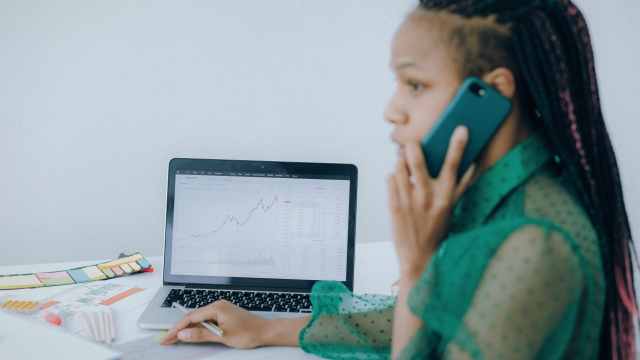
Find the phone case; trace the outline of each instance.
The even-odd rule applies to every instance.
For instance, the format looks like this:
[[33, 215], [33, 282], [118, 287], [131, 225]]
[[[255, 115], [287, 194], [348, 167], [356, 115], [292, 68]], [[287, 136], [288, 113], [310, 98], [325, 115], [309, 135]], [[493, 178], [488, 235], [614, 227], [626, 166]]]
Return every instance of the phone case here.
[[489, 142], [499, 127], [511, 110], [511, 101], [478, 77], [468, 77], [461, 85], [458, 91], [444, 111], [432, 130], [423, 139], [421, 143], [430, 175], [435, 178], [439, 174], [445, 159], [451, 137], [456, 127], [462, 125], [466, 126], [469, 131], [469, 137], [458, 172], [458, 177], [462, 176], [471, 164]]

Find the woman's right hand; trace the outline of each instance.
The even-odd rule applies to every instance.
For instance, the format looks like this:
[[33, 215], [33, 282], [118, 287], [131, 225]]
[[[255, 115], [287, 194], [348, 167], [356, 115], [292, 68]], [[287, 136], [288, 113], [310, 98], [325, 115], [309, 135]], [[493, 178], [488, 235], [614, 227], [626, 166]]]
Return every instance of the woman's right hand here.
[[[221, 343], [236, 348], [248, 349], [266, 345], [265, 337], [269, 329], [268, 325], [269, 320], [261, 317], [239, 307], [225, 300], [220, 300], [195, 310], [188, 314], [170, 330], [161, 343], [167, 345], [180, 341], [197, 343], [202, 342], [208, 342]], [[214, 321], [223, 331], [223, 336], [217, 336], [198, 323], [203, 321]]]

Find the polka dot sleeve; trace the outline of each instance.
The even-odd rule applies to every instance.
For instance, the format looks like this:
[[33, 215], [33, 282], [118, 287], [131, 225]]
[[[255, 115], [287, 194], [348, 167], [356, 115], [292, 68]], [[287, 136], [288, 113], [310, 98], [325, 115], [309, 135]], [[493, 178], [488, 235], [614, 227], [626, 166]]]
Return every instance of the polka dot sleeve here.
[[312, 293], [313, 312], [310, 322], [300, 333], [299, 340], [303, 350], [329, 358], [342, 359], [374, 359], [385, 358], [389, 357], [393, 314], [394, 298], [389, 296], [369, 294], [359, 295], [352, 294], [345, 286], [338, 282], [323, 281], [315, 284]]
[[[402, 358], [413, 358], [417, 355], [436, 354], [436, 358], [449, 359], [506, 359], [561, 358], [571, 344], [580, 308], [580, 300], [587, 288], [583, 286], [590, 277], [585, 261], [576, 244], [569, 234], [548, 222], [521, 220], [523, 221], [498, 224], [480, 229], [460, 238], [450, 238], [452, 251], [445, 254], [438, 254], [417, 285], [412, 290], [408, 300], [411, 311], [423, 320], [423, 327], [403, 351]], [[470, 246], [481, 238], [487, 246]], [[493, 239], [487, 237], [488, 231], [494, 235]]]

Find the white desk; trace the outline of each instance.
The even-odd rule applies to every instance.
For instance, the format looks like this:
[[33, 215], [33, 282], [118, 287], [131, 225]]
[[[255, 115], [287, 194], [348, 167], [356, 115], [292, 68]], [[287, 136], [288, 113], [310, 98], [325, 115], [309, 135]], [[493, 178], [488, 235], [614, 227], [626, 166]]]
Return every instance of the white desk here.
[[[162, 284], [162, 257], [148, 257], [149, 261], [153, 264], [156, 272], [139, 274], [105, 281], [117, 282], [126, 285], [142, 287], [144, 291], [112, 305], [115, 316], [117, 338], [115, 343], [122, 343], [158, 333], [153, 331], [140, 329], [136, 326], [136, 321], [157, 290]], [[358, 293], [371, 293], [390, 294], [390, 286], [396, 279], [398, 274], [397, 259], [391, 242], [357, 244], [355, 260], [354, 291]], [[305, 353], [298, 348], [276, 347], [267, 347], [251, 350], [230, 350], [221, 354], [217, 353], [214, 358], [234, 358], [261, 359], [270, 358], [309, 359], [315, 357]], [[31, 273], [35, 272], [60, 270], [97, 263], [108, 259], [88, 261], [8, 266], [0, 266], [0, 274]], [[0, 296], [12, 294], [28, 294], [30, 298], [36, 299], [48, 297], [69, 287], [83, 285], [69, 285], [44, 288], [4, 291], [0, 291]]]

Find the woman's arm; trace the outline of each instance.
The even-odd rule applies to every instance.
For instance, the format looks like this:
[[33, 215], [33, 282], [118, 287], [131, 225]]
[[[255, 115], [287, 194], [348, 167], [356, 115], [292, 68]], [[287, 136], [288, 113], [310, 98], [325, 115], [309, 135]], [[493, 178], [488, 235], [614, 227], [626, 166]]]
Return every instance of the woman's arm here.
[[310, 319], [310, 316], [303, 316], [305, 317], [293, 318], [271, 319], [267, 321], [267, 325], [265, 331], [263, 331], [262, 338], [259, 346], [299, 346], [299, 333], [308, 323]]
[[[172, 329], [168, 333], [161, 344], [169, 345], [178, 341], [187, 342], [216, 342], [237, 348], [252, 348], [269, 345], [298, 346], [298, 337], [300, 330], [309, 322], [309, 316], [287, 319], [266, 319], [236, 306], [228, 301], [221, 300], [195, 310], [187, 315]], [[204, 321], [215, 321], [224, 332], [223, 336], [217, 336], [198, 324]]]
[[423, 324], [422, 320], [414, 315], [409, 309], [407, 301], [409, 292], [415, 284], [417, 278], [404, 278], [399, 281], [397, 300], [394, 312], [393, 332], [392, 351], [392, 359], [396, 359], [412, 338]]
[[[388, 356], [390, 349], [394, 298], [380, 295], [353, 295], [350, 290], [340, 283], [328, 282], [319, 282], [315, 288], [314, 317], [308, 316], [294, 318], [266, 319], [251, 313], [226, 301], [219, 301], [196, 310], [189, 314], [172, 329], [163, 340], [163, 344], [171, 344], [178, 341], [189, 342], [216, 342], [237, 348], [253, 348], [261, 346], [301, 346], [305, 351], [327, 356], [338, 356], [343, 352], [355, 352], [359, 351], [376, 352]], [[222, 337], [216, 336], [197, 324], [202, 321], [214, 321], [225, 331]]]

